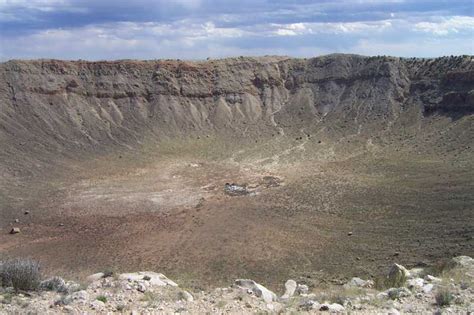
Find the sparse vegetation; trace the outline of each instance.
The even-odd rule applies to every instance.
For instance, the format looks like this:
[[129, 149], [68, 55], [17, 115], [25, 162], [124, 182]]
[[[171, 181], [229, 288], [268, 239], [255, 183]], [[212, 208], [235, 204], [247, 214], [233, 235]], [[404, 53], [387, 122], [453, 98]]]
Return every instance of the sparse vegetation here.
[[2, 286], [5, 287], [11, 286], [17, 291], [21, 290], [25, 291], [36, 290], [40, 283], [41, 277], [40, 268], [40, 264], [34, 260], [28, 259], [12, 259], [0, 263], [0, 281]]
[[335, 303], [343, 305], [346, 301], [359, 295], [363, 294], [364, 290], [359, 288], [347, 288], [342, 287], [338, 288], [328, 288], [323, 291], [316, 293], [316, 299], [322, 302], [327, 301], [325, 302]]
[[227, 302], [223, 300], [219, 300], [221, 301], [217, 302], [216, 307], [219, 309], [223, 309], [227, 304]]
[[148, 291], [147, 293], [146, 291], [141, 299], [144, 302], [146, 302], [147, 306], [153, 308], [157, 306], [159, 304], [160, 300], [159, 296], [157, 294]]
[[107, 297], [103, 295], [100, 295], [96, 297], [96, 300], [100, 301], [104, 303], [107, 303]]
[[3, 297], [0, 302], [3, 304], [11, 304], [14, 296], [14, 294], [10, 292], [9, 292], [2, 294], [2, 298]]
[[67, 287], [64, 280], [60, 277], [55, 276], [51, 278], [46, 280], [45, 280], [40, 283], [40, 289], [50, 291], [63, 292], [67, 292]]
[[438, 291], [435, 296], [436, 304], [441, 307], [443, 307], [451, 305], [452, 301], [454, 300], [454, 296], [448, 289], [444, 288], [439, 290]]
[[111, 269], [104, 269], [106, 270], [102, 271], [103, 275], [104, 273], [103, 278], [107, 278], [112, 277], [115, 275], [115, 271]]

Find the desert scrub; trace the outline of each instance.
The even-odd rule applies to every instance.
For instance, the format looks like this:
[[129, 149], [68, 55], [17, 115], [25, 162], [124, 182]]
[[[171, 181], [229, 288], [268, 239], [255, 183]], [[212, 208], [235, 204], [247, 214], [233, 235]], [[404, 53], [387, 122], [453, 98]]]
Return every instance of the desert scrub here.
[[160, 304], [161, 298], [155, 293], [151, 292], [147, 291], [149, 292], [145, 292], [141, 299], [141, 301], [145, 302], [147, 306], [152, 308], [156, 307]]
[[96, 300], [100, 301], [104, 303], [107, 303], [107, 297], [103, 295], [99, 295], [101, 296], [97, 296], [96, 299]]
[[403, 287], [406, 285], [407, 277], [404, 275], [397, 275], [399, 276], [393, 278], [389, 278], [384, 276], [375, 278], [374, 283], [375, 281], [374, 287], [378, 290], [383, 290], [393, 288], [398, 288]]
[[221, 301], [217, 302], [216, 306], [218, 309], [222, 309], [225, 308], [226, 304], [227, 306], [227, 302], [223, 300], [219, 300]]
[[21, 290], [25, 291], [36, 290], [39, 285], [41, 277], [40, 268], [40, 264], [34, 260], [26, 259], [12, 259], [0, 263], [0, 282], [3, 287], [11, 286], [17, 291]]
[[451, 304], [454, 299], [454, 295], [447, 289], [440, 289], [436, 294], [435, 296], [436, 304], [441, 307], [448, 306]]
[[8, 293], [0, 294], [0, 297], [1, 295], [2, 299], [0, 299], [0, 303], [5, 304], [11, 304], [14, 296], [14, 294], [10, 292], [6, 292]]
[[102, 278], [106, 278], [113, 277], [117, 274], [116, 273], [113, 269], [109, 268], [110, 269], [106, 269], [102, 271], [103, 275]]
[[353, 288], [336, 287], [332, 288], [329, 288], [325, 290], [320, 292], [316, 292], [316, 299], [319, 301], [334, 303], [341, 304], [339, 305], [344, 305], [347, 301], [357, 297], [363, 296], [366, 292], [362, 289], [358, 288]]
[[62, 293], [64, 293], [68, 291], [68, 289], [64, 280], [60, 277], [55, 276], [51, 278], [43, 281], [42, 281], [39, 286], [41, 290], [50, 291], [54, 291]]

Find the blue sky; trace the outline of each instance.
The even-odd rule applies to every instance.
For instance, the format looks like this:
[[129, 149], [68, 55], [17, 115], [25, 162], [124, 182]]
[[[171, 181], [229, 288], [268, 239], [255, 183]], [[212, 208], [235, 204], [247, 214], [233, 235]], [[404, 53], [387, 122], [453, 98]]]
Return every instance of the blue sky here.
[[199, 59], [246, 55], [286, 55], [298, 57], [308, 57], [337, 52], [370, 55], [383, 55], [429, 57], [445, 55], [474, 54], [474, 0], [341, 0], [337, 1], [315, 0], [136, 0], [0, 0], [0, 59], [37, 58], [81, 59], [95, 60], [106, 59], [153, 59], [166, 58]]

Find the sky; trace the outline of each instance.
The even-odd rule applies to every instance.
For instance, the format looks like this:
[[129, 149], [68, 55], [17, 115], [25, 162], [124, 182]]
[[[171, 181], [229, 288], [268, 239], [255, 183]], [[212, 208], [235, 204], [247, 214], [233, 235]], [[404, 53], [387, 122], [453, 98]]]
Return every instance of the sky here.
[[310, 57], [333, 53], [352, 53], [366, 55], [386, 55], [406, 57], [434, 57], [446, 55], [474, 54], [474, 0], [311, 0], [112, 0], [0, 0], [0, 60], [45, 58], [98, 60], [123, 59], [200, 59], [236, 56], [286, 55], [296, 57]]

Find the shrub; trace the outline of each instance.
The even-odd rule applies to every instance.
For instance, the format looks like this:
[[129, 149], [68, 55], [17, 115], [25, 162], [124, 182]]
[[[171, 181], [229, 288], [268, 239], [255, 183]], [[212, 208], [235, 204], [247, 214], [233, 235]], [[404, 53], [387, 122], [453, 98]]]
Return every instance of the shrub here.
[[28, 259], [14, 259], [5, 261], [0, 264], [0, 282], [3, 287], [12, 286], [16, 291], [21, 290], [26, 291], [33, 290], [37, 289], [40, 282], [41, 277], [40, 270], [40, 266], [38, 262]]
[[107, 297], [102, 295], [99, 296], [95, 299], [99, 301], [100, 301], [104, 303], [107, 303]]
[[448, 306], [449, 306], [454, 299], [454, 297], [452, 293], [449, 290], [445, 289], [440, 289], [436, 294], [435, 296], [436, 304], [441, 307]]
[[63, 293], [68, 291], [68, 289], [64, 280], [60, 277], [55, 276], [49, 279], [42, 281], [39, 286], [41, 290], [54, 291]]
[[102, 278], [107, 278], [112, 277], [116, 274], [115, 273], [112, 269], [107, 269], [103, 271], [104, 276], [103, 274]]

